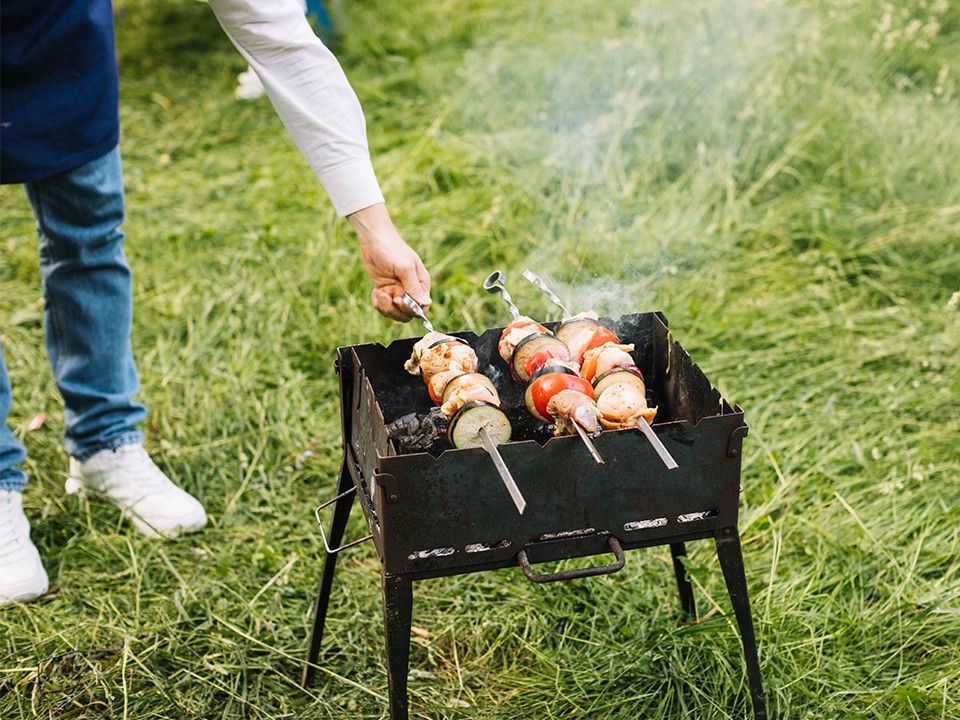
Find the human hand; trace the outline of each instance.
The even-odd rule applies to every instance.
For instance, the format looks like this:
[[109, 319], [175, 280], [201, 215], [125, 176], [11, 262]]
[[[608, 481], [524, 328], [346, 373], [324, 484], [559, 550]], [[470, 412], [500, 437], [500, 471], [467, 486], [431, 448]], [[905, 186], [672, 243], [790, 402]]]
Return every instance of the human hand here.
[[372, 304], [382, 315], [398, 321], [407, 322], [414, 316], [400, 298], [406, 292], [426, 310], [430, 304], [430, 276], [417, 253], [406, 244], [393, 224], [385, 205], [381, 203], [368, 207], [346, 217], [358, 236], [364, 266], [374, 285], [371, 297]]

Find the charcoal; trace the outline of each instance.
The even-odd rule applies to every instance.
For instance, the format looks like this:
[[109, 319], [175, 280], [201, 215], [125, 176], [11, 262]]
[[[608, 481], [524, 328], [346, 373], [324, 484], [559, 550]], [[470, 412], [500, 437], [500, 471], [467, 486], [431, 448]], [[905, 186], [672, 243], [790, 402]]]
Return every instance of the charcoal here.
[[410, 413], [387, 425], [388, 436], [395, 441], [401, 453], [417, 452], [424, 451], [436, 442], [439, 437], [446, 434], [447, 423], [439, 407], [435, 405], [427, 414]]

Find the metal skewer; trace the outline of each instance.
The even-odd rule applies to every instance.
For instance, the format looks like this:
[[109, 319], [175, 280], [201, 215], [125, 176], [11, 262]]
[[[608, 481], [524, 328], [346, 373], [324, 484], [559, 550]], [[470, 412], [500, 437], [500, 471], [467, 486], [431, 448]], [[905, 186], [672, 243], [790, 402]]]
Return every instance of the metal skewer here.
[[500, 476], [503, 483], [517, 508], [519, 514], [523, 514], [527, 503], [495, 445], [487, 432], [485, 427], [481, 426], [478, 431], [484, 448], [490, 456]]
[[489, 292], [501, 294], [511, 313], [513, 318], [521, 317], [521, 313], [513, 302], [511, 297], [503, 284], [506, 275], [500, 271], [493, 271], [485, 280], [482, 287]]
[[604, 461], [596, 449], [592, 441], [584, 428], [574, 421], [574, 426], [583, 442], [592, 456], [598, 464], [605, 464]]
[[678, 465], [646, 420], [642, 416], [638, 418], [638, 426], [668, 469], [676, 469]]
[[423, 309], [418, 302], [413, 299], [409, 294], [405, 293], [401, 297], [401, 301], [407, 306], [414, 315], [420, 319], [425, 329], [429, 332], [434, 332], [434, 327], [426, 315]]
[[556, 294], [552, 292], [543, 280], [529, 269], [523, 271], [523, 277], [532, 283], [539, 289], [545, 293], [551, 301], [561, 309], [565, 318], [571, 317], [571, 315], [565, 307], [560, 299]]

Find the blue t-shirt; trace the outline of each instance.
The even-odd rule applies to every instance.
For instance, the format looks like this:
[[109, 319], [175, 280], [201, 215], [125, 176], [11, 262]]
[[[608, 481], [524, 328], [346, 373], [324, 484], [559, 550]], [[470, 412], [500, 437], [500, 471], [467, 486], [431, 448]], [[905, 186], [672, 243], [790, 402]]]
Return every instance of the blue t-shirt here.
[[19, 183], [44, 179], [77, 167], [106, 154], [116, 146], [119, 138], [118, 79], [111, 0], [2, 0], [0, 10], [0, 183]]

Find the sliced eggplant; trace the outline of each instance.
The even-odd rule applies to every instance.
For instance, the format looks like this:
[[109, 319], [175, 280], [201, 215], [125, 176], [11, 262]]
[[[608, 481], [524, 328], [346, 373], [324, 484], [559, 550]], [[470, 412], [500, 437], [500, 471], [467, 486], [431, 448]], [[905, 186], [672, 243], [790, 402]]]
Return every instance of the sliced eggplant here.
[[635, 385], [645, 396], [646, 392], [646, 387], [640, 370], [635, 366], [618, 366], [610, 369], [595, 378], [593, 382], [594, 393], [595, 397], [599, 398], [603, 391], [612, 385], [624, 382]]
[[442, 403], [446, 403], [456, 388], [465, 382], [473, 382], [486, 387], [493, 393], [494, 397], [500, 397], [492, 381], [484, 374], [477, 372], [460, 374], [448, 381], [442, 392]]
[[530, 376], [524, 368], [526, 362], [536, 354], [542, 351], [549, 351], [553, 357], [563, 360], [569, 360], [569, 350], [565, 343], [552, 334], [544, 333], [534, 333], [522, 339], [514, 348], [511, 365], [514, 376], [522, 382], [529, 382]]
[[565, 320], [559, 325], [556, 331], [556, 336], [564, 342], [567, 343], [572, 336], [578, 333], [585, 328], [589, 328], [591, 331], [596, 329], [600, 324], [598, 320], [584, 316], [576, 316]]
[[454, 448], [469, 448], [482, 446], [482, 440], [479, 429], [484, 428], [495, 445], [504, 444], [510, 440], [512, 430], [510, 422], [505, 413], [497, 406], [487, 402], [475, 401], [462, 406], [452, 417], [448, 426], [448, 440]]

